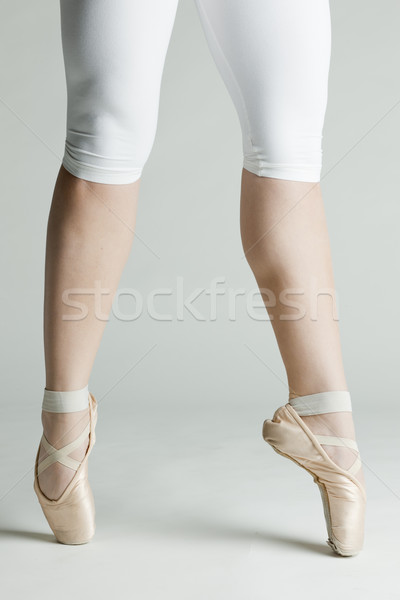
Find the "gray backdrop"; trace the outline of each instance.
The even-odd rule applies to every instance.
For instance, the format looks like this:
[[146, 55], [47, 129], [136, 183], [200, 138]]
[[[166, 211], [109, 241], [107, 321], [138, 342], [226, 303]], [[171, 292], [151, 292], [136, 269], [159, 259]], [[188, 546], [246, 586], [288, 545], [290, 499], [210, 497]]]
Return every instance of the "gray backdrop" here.
[[[136, 240], [119, 289], [135, 289], [144, 299], [155, 288], [169, 288], [173, 295], [156, 298], [157, 310], [174, 315], [171, 321], [154, 320], [144, 311], [138, 320], [120, 319], [115, 310], [106, 330], [90, 383], [99, 403], [98, 441], [91, 459], [91, 480], [96, 499], [98, 531], [94, 542], [78, 549], [54, 544], [32, 489], [34, 456], [41, 435], [40, 410], [44, 380], [42, 313], [45, 236], [48, 211], [64, 145], [66, 97], [60, 37], [58, 1], [1, 0], [1, 141], [2, 381], [1, 417], [2, 463], [0, 503], [4, 546], [7, 550], [7, 584], [12, 590], [43, 598], [91, 592], [102, 598], [116, 592], [122, 599], [137, 594], [142, 598], [264, 598], [266, 592], [299, 594], [298, 582], [315, 570], [316, 574], [303, 593], [313, 599], [321, 589], [328, 600], [350, 589], [355, 599], [393, 591], [396, 542], [391, 536], [400, 501], [399, 483], [394, 471], [399, 397], [398, 376], [398, 274], [400, 85], [398, 29], [400, 6], [397, 0], [332, 2], [333, 49], [330, 77], [330, 94], [324, 132], [324, 163], [322, 183], [331, 239], [344, 355], [369, 493], [366, 551], [355, 559], [335, 561], [323, 544], [325, 533], [319, 496], [307, 475], [273, 454], [261, 438], [262, 421], [287, 399], [285, 374], [270, 323], [250, 317], [243, 295], [238, 297], [236, 320], [229, 319], [227, 289], [254, 291], [256, 284], [242, 254], [239, 231], [239, 194], [242, 158], [239, 120], [208, 50], [193, 2], [181, 0], [164, 70], [157, 136], [142, 178]], [[185, 311], [183, 321], [176, 318], [177, 287], [182, 280], [185, 297], [198, 288], [209, 288], [216, 277], [223, 279], [215, 320], [210, 319], [209, 298], [204, 292], [193, 305], [206, 317], [201, 322]], [[131, 297], [120, 298], [119, 311], [126, 315], [134, 309]], [[294, 576], [287, 578], [288, 563]]]

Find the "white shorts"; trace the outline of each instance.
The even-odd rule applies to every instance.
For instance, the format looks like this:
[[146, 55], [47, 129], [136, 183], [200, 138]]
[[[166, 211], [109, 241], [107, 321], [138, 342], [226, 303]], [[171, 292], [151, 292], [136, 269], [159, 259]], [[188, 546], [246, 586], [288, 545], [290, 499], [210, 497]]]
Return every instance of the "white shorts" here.
[[[328, 0], [194, 0], [210, 50], [238, 113], [242, 132], [243, 166], [255, 175], [290, 180], [315, 182], [320, 180], [322, 131], [326, 107], [330, 53], [330, 16]], [[73, 175], [91, 181], [108, 184], [127, 184], [139, 179], [153, 145], [157, 125], [161, 79], [167, 50], [175, 18], [178, 0], [60, 0], [63, 45], [68, 97], [66, 144], [63, 165]]]

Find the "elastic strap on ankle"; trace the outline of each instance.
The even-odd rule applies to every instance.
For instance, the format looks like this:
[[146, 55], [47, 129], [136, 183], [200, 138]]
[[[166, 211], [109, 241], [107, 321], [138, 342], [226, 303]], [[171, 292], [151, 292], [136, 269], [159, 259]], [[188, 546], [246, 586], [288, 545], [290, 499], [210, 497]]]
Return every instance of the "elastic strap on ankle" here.
[[64, 413], [80, 411], [88, 408], [89, 402], [89, 396], [88, 385], [81, 390], [69, 391], [52, 391], [45, 388], [42, 405], [42, 410], [57, 413]]
[[350, 393], [347, 391], [328, 391], [294, 398], [289, 400], [289, 404], [295, 409], [299, 416], [305, 416], [346, 411], [351, 412], [352, 410]]

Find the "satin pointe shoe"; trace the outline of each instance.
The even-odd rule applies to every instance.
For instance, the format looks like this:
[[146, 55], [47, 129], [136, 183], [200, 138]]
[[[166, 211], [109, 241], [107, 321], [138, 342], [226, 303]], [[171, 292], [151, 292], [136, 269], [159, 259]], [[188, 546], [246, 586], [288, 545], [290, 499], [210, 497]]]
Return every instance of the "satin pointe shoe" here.
[[[89, 394], [89, 422], [85, 429], [76, 440], [59, 449], [53, 447], [43, 434], [37, 453], [35, 464], [34, 489], [44, 514], [58, 542], [65, 544], [83, 544], [89, 542], [95, 532], [95, 508], [93, 495], [88, 480], [88, 459], [95, 442], [95, 427], [97, 420], [97, 402], [92, 394]], [[55, 500], [47, 498], [42, 492], [39, 486], [38, 477], [42, 471], [57, 461], [66, 466], [76, 471], [74, 476], [60, 497]], [[68, 454], [80, 446], [89, 434], [89, 443], [82, 463], [72, 458]], [[40, 444], [42, 444], [49, 455], [39, 463]]]
[[[264, 439], [277, 453], [290, 459], [310, 473], [318, 486], [321, 494], [328, 536], [327, 542], [334, 552], [342, 556], [354, 556], [363, 548], [364, 534], [364, 524], [366, 497], [365, 489], [355, 476], [361, 466], [361, 462], [356, 442], [352, 440], [334, 436], [322, 436], [313, 434], [289, 403], [276, 410], [272, 420], [264, 420], [262, 434]], [[342, 468], [332, 461], [321, 445], [329, 445], [344, 446], [351, 449], [356, 459], [348, 470]]]

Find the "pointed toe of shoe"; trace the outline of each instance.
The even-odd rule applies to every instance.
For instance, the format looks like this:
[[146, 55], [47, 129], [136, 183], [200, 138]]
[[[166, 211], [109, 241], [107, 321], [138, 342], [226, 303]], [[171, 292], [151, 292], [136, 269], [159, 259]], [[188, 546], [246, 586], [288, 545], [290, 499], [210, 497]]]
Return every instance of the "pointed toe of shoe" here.
[[272, 419], [264, 420], [262, 434], [265, 441], [272, 446], [276, 452], [288, 458], [310, 473], [320, 489], [323, 505], [328, 535], [327, 543], [336, 553], [342, 556], [354, 556], [362, 550], [364, 538], [364, 524], [366, 500], [365, 490], [355, 477], [351, 475], [334, 463], [325, 452], [317, 439], [303, 422], [290, 405], [286, 405], [277, 409]]
[[352, 545], [352, 546], [341, 543], [332, 533], [327, 541], [327, 543], [335, 553], [341, 556], [346, 557], [356, 556], [361, 551], [363, 547], [362, 542], [360, 546], [356, 546]]
[[326, 495], [325, 505], [325, 510], [327, 514], [328, 544], [336, 553], [342, 556], [353, 556], [358, 554], [362, 550], [364, 542], [365, 497], [357, 486], [353, 484], [346, 486], [333, 486], [327, 482], [325, 494], [321, 491], [323, 502]]
[[94, 535], [95, 531], [95, 508], [93, 494], [88, 481], [84, 479], [80, 479], [69, 492], [66, 497], [62, 496], [57, 500], [51, 500], [44, 496], [41, 491], [36, 479], [34, 483], [34, 488], [47, 521], [58, 542], [65, 544], [77, 545], [86, 543], [90, 541]]

